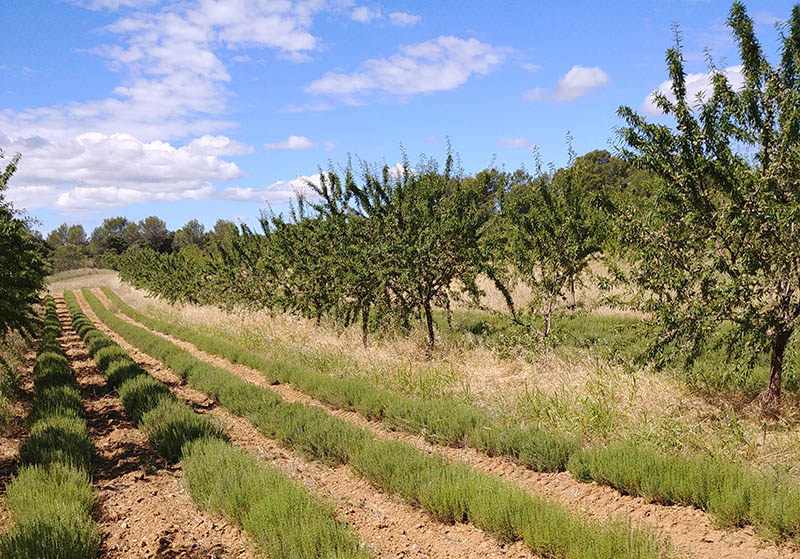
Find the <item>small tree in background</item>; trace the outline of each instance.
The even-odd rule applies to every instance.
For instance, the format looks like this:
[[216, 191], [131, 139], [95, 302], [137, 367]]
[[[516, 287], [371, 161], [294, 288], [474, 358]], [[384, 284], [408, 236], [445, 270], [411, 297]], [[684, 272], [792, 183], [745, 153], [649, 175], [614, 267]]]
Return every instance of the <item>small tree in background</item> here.
[[533, 295], [531, 310], [543, 319], [542, 336], [547, 339], [552, 330], [552, 321], [558, 300], [567, 300], [567, 294], [571, 293], [574, 307], [574, 291], [588, 267], [591, 257], [600, 253], [608, 229], [603, 188], [591, 188], [593, 176], [586, 172], [584, 164], [575, 162], [574, 154], [570, 148], [570, 166], [551, 175], [540, 173], [535, 177], [519, 170], [509, 177], [506, 191], [500, 197], [499, 223], [495, 230], [503, 239], [503, 256], [523, 283], [530, 287]]
[[691, 99], [688, 95], [680, 40], [666, 55], [672, 95], [655, 94], [656, 105], [677, 122], [675, 128], [649, 122], [626, 106], [618, 112], [628, 125], [619, 132], [625, 145], [623, 153], [661, 179], [652, 206], [629, 208], [624, 219], [629, 222], [628, 237], [636, 249], [631, 256], [634, 280], [644, 291], [643, 309], [651, 313], [662, 334], [652, 347], [655, 355], [672, 346], [692, 361], [712, 336], [720, 336], [733, 357], [746, 357], [750, 364], [765, 350], [771, 354], [769, 387], [762, 395], [763, 403], [771, 406], [779, 402], [785, 349], [800, 316], [800, 121], [800, 7], [795, 6], [781, 37], [781, 64], [774, 68], [764, 55], [743, 4], [733, 3], [728, 22], [739, 48], [745, 85], [735, 91], [723, 72], [710, 68], [713, 91], [705, 98]]

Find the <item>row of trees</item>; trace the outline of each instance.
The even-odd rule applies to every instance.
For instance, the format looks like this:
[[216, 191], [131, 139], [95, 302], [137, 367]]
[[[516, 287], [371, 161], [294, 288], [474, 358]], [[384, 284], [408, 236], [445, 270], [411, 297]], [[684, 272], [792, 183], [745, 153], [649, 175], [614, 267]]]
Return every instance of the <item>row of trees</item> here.
[[[659, 107], [675, 125], [649, 121], [626, 106], [618, 111], [626, 125], [618, 131], [623, 161], [598, 151], [573, 161], [566, 169], [541, 173], [486, 171], [468, 178], [454, 168], [450, 155], [442, 169], [428, 159], [412, 170], [407, 161], [399, 173], [362, 166], [357, 180], [350, 164], [340, 173], [330, 169], [316, 190], [319, 200], [301, 200], [288, 219], [264, 215], [260, 234], [245, 228], [205, 253], [185, 249], [164, 257], [150, 249], [126, 253], [119, 265], [126, 280], [175, 300], [199, 300], [274, 308], [318, 318], [328, 315], [347, 324], [360, 318], [365, 339], [371, 325], [395, 324], [406, 327], [415, 316], [425, 322], [430, 347], [435, 342], [430, 309], [436, 306], [449, 311], [453, 299], [478, 296], [476, 277], [485, 273], [507, 295], [514, 276], [528, 284], [538, 296], [532, 309], [543, 318], [543, 335], [550, 333], [553, 304], [574, 289], [590, 259], [603, 252], [625, 263], [615, 276], [639, 288], [635, 304], [649, 316], [659, 335], [653, 337], [652, 354], [680, 354], [690, 362], [713, 340], [726, 346], [732, 355], [753, 361], [766, 351], [771, 355], [770, 382], [763, 401], [773, 405], [780, 396], [784, 352], [800, 318], [800, 146], [800, 7], [796, 6], [781, 33], [780, 65], [773, 66], [765, 56], [743, 4], [735, 2], [727, 20], [739, 48], [744, 84], [738, 89], [711, 63], [711, 92], [690, 98], [680, 41], [666, 55], [672, 90], [654, 97]], [[507, 297], [514, 320], [525, 320]]]
[[[317, 196], [300, 199], [288, 217], [263, 213], [259, 232], [243, 227], [237, 234], [214, 239], [202, 252], [191, 246], [171, 253], [159, 253], [153, 249], [129, 250], [117, 262], [122, 279], [171, 300], [248, 306], [297, 313], [319, 321], [324, 315], [347, 326], [359, 321], [364, 344], [371, 329], [409, 329], [415, 319], [423, 321], [430, 349], [435, 344], [434, 308], [444, 309], [449, 316], [453, 301], [467, 299], [476, 304], [481, 294], [476, 280], [487, 275], [506, 297], [515, 321], [529, 325], [540, 315], [544, 338], [551, 334], [553, 310], [581, 281], [590, 259], [598, 255], [611, 236], [613, 207], [643, 182], [627, 164], [602, 150], [572, 160], [567, 169], [531, 174], [522, 169], [512, 173], [491, 169], [469, 177], [456, 167], [450, 154], [441, 168], [435, 160], [425, 158], [413, 168], [406, 159], [400, 171], [361, 164], [357, 174], [350, 163], [340, 171], [330, 168], [312, 188]], [[525, 282], [537, 296], [528, 309], [516, 309], [509, 294], [515, 281]]]

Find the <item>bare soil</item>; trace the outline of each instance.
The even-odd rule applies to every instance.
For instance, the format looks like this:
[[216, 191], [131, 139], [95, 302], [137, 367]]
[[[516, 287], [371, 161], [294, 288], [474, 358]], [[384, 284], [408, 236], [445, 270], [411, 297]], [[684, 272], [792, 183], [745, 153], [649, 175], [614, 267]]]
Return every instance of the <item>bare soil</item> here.
[[82, 392], [89, 428], [96, 447], [96, 455], [92, 471], [97, 501], [95, 516], [103, 538], [99, 558], [132, 557], [174, 559], [183, 558], [252, 559], [258, 556], [254, 542], [225, 520], [204, 514], [192, 501], [181, 484], [181, 465], [167, 465], [150, 446], [144, 434], [135, 427], [126, 415], [119, 399], [110, 389], [71, 324], [63, 299], [57, 297], [56, 304], [64, 335], [58, 339], [76, 373]]
[[[720, 529], [709, 515], [696, 508], [678, 505], [667, 506], [651, 503], [641, 498], [624, 495], [612, 488], [595, 483], [580, 483], [568, 473], [542, 473], [533, 471], [502, 457], [489, 457], [470, 448], [441, 447], [425, 441], [423, 437], [390, 430], [377, 421], [370, 421], [356, 413], [334, 408], [302, 393], [287, 384], [271, 385], [265, 380], [261, 372], [200, 350], [190, 343], [153, 331], [157, 334], [188, 351], [197, 358], [233, 372], [249, 382], [271, 389], [288, 401], [321, 407], [330, 413], [369, 430], [383, 438], [406, 441], [427, 452], [439, 452], [452, 459], [466, 462], [474, 467], [515, 483], [532, 493], [561, 503], [592, 518], [604, 520], [610, 517], [628, 519], [635, 524], [656, 530], [659, 534], [670, 539], [678, 553], [701, 559], [713, 559], [724, 557], [734, 559], [772, 559], [800, 557], [800, 550], [791, 541], [780, 545], [765, 541], [757, 536], [754, 528], [750, 526], [739, 529]], [[147, 328], [119, 312], [119, 317], [133, 324]], [[95, 292], [108, 307], [109, 301], [97, 288]]]
[[81, 295], [77, 293], [79, 302], [87, 316], [91, 319], [154, 377], [168, 385], [177, 397], [189, 403], [199, 413], [213, 414], [221, 420], [228, 430], [232, 443], [254, 453], [264, 461], [278, 467], [313, 493], [325, 497], [333, 504], [336, 518], [351, 525], [360, 538], [377, 557], [429, 558], [530, 558], [538, 557], [520, 542], [510, 545], [501, 543], [477, 528], [467, 524], [446, 525], [433, 519], [426, 513], [384, 493], [353, 473], [348, 466], [331, 467], [307, 460], [280, 446], [277, 442], [262, 435], [247, 421], [229, 413], [204, 394], [181, 383], [180, 379], [161, 363], [133, 347], [103, 324], [92, 311]]

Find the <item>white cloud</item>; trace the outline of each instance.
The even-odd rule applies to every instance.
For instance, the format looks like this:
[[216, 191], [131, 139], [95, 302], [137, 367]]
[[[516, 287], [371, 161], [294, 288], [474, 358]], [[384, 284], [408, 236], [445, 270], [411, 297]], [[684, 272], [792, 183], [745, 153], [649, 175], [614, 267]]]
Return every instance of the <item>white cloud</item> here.
[[350, 16], [351, 20], [363, 23], [370, 23], [373, 21], [384, 18], [380, 8], [370, 8], [366, 6], [360, 6], [353, 9]]
[[265, 143], [264, 145], [265, 149], [271, 150], [276, 149], [302, 150], [314, 147], [314, 145], [306, 136], [300, 136], [290, 135], [287, 140], [275, 143]]
[[542, 66], [540, 65], [535, 64], [531, 63], [521, 63], [520, 66], [527, 71], [532, 72], [536, 72], [542, 69]]
[[260, 201], [276, 205], [287, 203], [291, 200], [296, 200], [299, 192], [312, 199], [317, 197], [316, 193], [308, 186], [309, 182], [318, 186], [320, 182], [320, 173], [307, 176], [299, 176], [294, 179], [286, 181], [278, 181], [265, 188], [241, 188], [235, 187], [227, 188], [220, 192], [218, 197], [229, 200], [248, 201]]
[[[123, 15], [104, 29], [110, 43], [90, 51], [106, 59], [109, 65], [120, 76], [117, 86], [101, 99], [16, 110], [0, 110], [0, 144], [10, 152], [21, 151], [24, 157], [19, 171], [12, 179], [8, 197], [30, 209], [39, 207], [100, 209], [149, 200], [174, 200], [212, 196], [216, 192], [210, 181], [225, 181], [241, 176], [241, 169], [221, 157], [246, 154], [254, 149], [219, 133], [236, 125], [225, 118], [228, 108], [230, 74], [218, 52], [247, 48], [268, 48], [285, 58], [300, 60], [319, 47], [319, 40], [311, 32], [314, 14], [330, 7], [322, 0], [271, 0], [191, 0], [164, 3], [156, 0], [76, 0], [72, 3], [92, 9], [124, 10]], [[239, 52], [231, 60], [245, 61], [247, 54]], [[181, 139], [180, 146], [169, 143]]]
[[392, 12], [388, 14], [389, 21], [392, 25], [400, 27], [412, 26], [417, 24], [421, 20], [421, 16], [413, 14], [402, 12]]
[[86, 8], [94, 10], [109, 10], [113, 11], [118, 10], [121, 8], [144, 8], [156, 4], [160, 0], [71, 0], [73, 4]]
[[498, 142], [500, 146], [508, 148], [519, 148], [526, 147], [532, 144], [532, 142], [525, 138], [499, 138]]
[[575, 65], [564, 76], [560, 78], [556, 86], [552, 91], [544, 88], [539, 87], [526, 91], [523, 95], [524, 100], [537, 102], [548, 101], [553, 101], [561, 103], [570, 103], [586, 95], [592, 91], [606, 84], [610, 81], [608, 74], [598, 67], [586, 67]]
[[207, 198], [215, 192], [210, 180], [228, 181], [241, 177], [243, 173], [235, 163], [223, 160], [220, 156], [247, 153], [251, 148], [222, 136], [205, 136], [180, 147], [161, 141], [144, 142], [128, 134], [105, 134], [94, 132], [80, 135], [67, 142], [55, 143], [40, 137], [18, 138], [0, 137], [0, 141], [12, 152], [19, 151], [23, 153], [18, 170], [11, 178], [7, 195], [16, 204], [29, 210], [44, 207], [69, 210], [80, 209], [105, 209], [139, 202]]
[[[229, 73], [216, 52], [223, 48], [235, 49], [253, 47], [273, 49], [288, 58], [299, 59], [318, 47], [318, 40], [310, 31], [313, 15], [326, 6], [314, 0], [301, 2], [246, 0], [197, 0], [160, 5], [151, 11], [133, 11], [104, 28], [117, 39], [115, 43], [96, 48], [92, 52], [106, 58], [111, 68], [121, 74], [121, 83], [105, 98], [79, 103], [69, 103], [20, 111], [0, 110], [0, 131], [21, 136], [40, 136], [65, 142], [89, 130], [109, 134], [125, 132], [145, 141], [174, 139], [218, 132], [234, 124], [220, 117], [227, 109]], [[94, 8], [142, 7], [151, 3], [139, 0], [92, 0], [78, 4]]]
[[503, 62], [509, 49], [490, 45], [475, 39], [462, 39], [450, 36], [441, 36], [434, 40], [400, 47], [399, 52], [388, 58], [370, 59], [363, 63], [358, 71], [351, 73], [329, 72], [307, 86], [306, 91], [316, 94], [325, 94], [340, 97], [346, 101], [355, 102], [354, 96], [377, 92], [393, 95], [408, 95], [453, 89], [462, 85], [473, 75], [484, 75]]
[[296, 113], [312, 111], [328, 111], [334, 108], [330, 103], [320, 102], [311, 103], [300, 105], [286, 105], [281, 109], [285, 112]]
[[[690, 73], [685, 76], [687, 96], [694, 104], [698, 94], [703, 94], [706, 99], [713, 93], [713, 86], [711, 82], [711, 73]], [[742, 74], [743, 66], [739, 65], [725, 68], [722, 72], [726, 77], [734, 90], [738, 90], [742, 88], [744, 84], [744, 78]], [[661, 115], [662, 113], [655, 103], [655, 91], [647, 96], [642, 105], [641, 110], [645, 113], [652, 116]], [[665, 95], [671, 101], [675, 103], [676, 99], [672, 92], [672, 80], [666, 80], [660, 84], [656, 91]]]

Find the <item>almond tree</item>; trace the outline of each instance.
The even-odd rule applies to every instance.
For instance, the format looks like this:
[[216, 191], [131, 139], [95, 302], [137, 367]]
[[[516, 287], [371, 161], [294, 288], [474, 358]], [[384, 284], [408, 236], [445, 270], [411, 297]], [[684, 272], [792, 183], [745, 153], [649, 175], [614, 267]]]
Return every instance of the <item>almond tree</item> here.
[[746, 357], [751, 365], [764, 350], [770, 353], [770, 381], [761, 401], [769, 406], [779, 403], [785, 349], [800, 317], [800, 246], [798, 232], [800, 213], [800, 6], [795, 6], [781, 36], [781, 63], [775, 67], [768, 61], [754, 33], [754, 25], [741, 2], [733, 3], [727, 22], [736, 41], [742, 64], [743, 86], [736, 90], [721, 70], [710, 67], [711, 91], [692, 99], [688, 93], [680, 40], [666, 55], [672, 95], [655, 94], [655, 102], [662, 112], [672, 118], [675, 127], [649, 122], [626, 106], [618, 111], [627, 124], [620, 132], [625, 154], [661, 180], [652, 205], [629, 209], [625, 219], [629, 222], [628, 235], [635, 249], [631, 256], [634, 280], [644, 291], [643, 309], [651, 313], [662, 334], [652, 348], [662, 354], [669, 346], [693, 360], [712, 336], [721, 338], [734, 357]]

